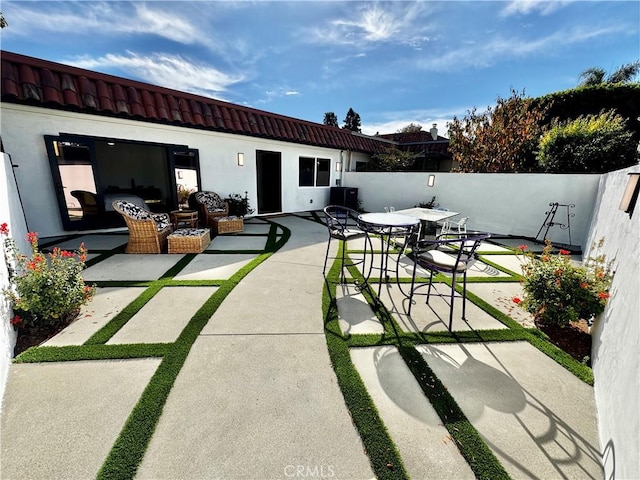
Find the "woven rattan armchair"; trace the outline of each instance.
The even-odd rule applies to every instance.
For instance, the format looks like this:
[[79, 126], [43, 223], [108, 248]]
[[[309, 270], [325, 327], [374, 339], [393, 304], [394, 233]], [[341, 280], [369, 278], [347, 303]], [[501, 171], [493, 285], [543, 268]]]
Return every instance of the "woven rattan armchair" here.
[[122, 215], [127, 225], [129, 232], [129, 239], [126, 249], [126, 253], [138, 254], [143, 253], [161, 253], [166, 247], [168, 235], [172, 232], [171, 222], [168, 214], [164, 213], [155, 214], [143, 209], [132, 203], [121, 200], [117, 200], [112, 203], [114, 210]]
[[192, 198], [199, 211], [203, 225], [213, 226], [215, 218], [226, 217], [229, 215], [229, 204], [220, 197], [217, 193], [209, 191], [200, 191], [193, 194]]

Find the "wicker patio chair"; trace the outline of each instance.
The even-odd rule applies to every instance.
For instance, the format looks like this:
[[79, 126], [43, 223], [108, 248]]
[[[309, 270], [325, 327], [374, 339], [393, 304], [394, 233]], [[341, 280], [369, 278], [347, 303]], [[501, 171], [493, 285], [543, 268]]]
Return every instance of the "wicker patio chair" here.
[[224, 201], [217, 193], [209, 191], [201, 191], [193, 193], [191, 199], [194, 201], [196, 206], [200, 213], [201, 219], [203, 225], [212, 226], [215, 218], [226, 217], [229, 215], [229, 207], [228, 202]]
[[161, 253], [166, 247], [168, 235], [172, 232], [171, 222], [168, 214], [164, 213], [155, 214], [143, 209], [132, 203], [121, 200], [117, 200], [112, 203], [114, 210], [122, 215], [127, 225], [129, 232], [129, 238], [125, 253], [139, 254], [144, 253]]

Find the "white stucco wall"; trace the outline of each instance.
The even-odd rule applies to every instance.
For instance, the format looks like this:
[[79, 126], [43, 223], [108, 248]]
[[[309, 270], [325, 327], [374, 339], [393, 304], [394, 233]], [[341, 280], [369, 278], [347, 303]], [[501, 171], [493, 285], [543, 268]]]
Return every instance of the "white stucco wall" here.
[[[588, 237], [588, 246], [604, 236], [604, 253], [611, 259], [615, 259], [613, 266], [615, 271], [611, 291], [611, 297], [603, 314], [592, 330], [593, 342], [592, 355], [601, 444], [604, 451], [605, 478], [628, 479], [640, 479], [640, 264], [640, 203], [636, 203], [636, 209], [632, 217], [618, 209], [630, 172], [640, 172], [640, 167], [634, 167], [601, 176], [599, 194]], [[585, 256], [591, 254], [587, 249]]]
[[[57, 204], [43, 136], [64, 133], [168, 144], [186, 145], [199, 151], [202, 185], [203, 190], [213, 190], [224, 196], [233, 193], [243, 194], [247, 190], [252, 208], [257, 207], [256, 150], [280, 152], [282, 165], [282, 211], [286, 213], [324, 207], [329, 199], [329, 187], [298, 187], [298, 160], [300, 156], [331, 158], [331, 187], [339, 176], [335, 166], [340, 160], [340, 150], [336, 150], [250, 137], [105, 117], [74, 113], [6, 103], [2, 103], [2, 136], [5, 149], [20, 167], [15, 172], [21, 191], [30, 192], [22, 197], [29, 227], [43, 236], [52, 236], [64, 233]], [[244, 167], [237, 166], [237, 152], [245, 153]]]
[[[535, 237], [544, 221], [551, 202], [577, 205], [569, 211], [576, 215], [570, 218], [572, 245], [584, 245], [596, 197], [600, 175], [516, 174], [475, 174], [429, 172], [419, 173], [345, 172], [342, 185], [357, 188], [363, 208], [369, 211], [382, 211], [384, 206], [393, 206], [397, 209], [407, 208], [429, 201], [434, 195], [440, 206], [469, 217], [469, 228], [497, 233]], [[568, 243], [568, 231], [556, 226], [549, 229], [548, 238], [559, 243]], [[553, 221], [567, 223], [566, 208], [561, 208]], [[427, 185], [429, 175], [436, 175], [433, 188]]]
[[[0, 152], [0, 224], [7, 223], [10, 231], [11, 237], [15, 239], [16, 245], [22, 252], [27, 253], [29, 246], [25, 239], [27, 230], [19, 201], [15, 182], [13, 176], [9, 155]], [[10, 323], [12, 312], [9, 304], [1, 294], [0, 296], [0, 402], [3, 397], [9, 365], [13, 356], [13, 350], [15, 343], [16, 333]], [[3, 252], [0, 256], [0, 291], [9, 286], [8, 272]], [[4, 237], [0, 237], [0, 243], [4, 243]]]

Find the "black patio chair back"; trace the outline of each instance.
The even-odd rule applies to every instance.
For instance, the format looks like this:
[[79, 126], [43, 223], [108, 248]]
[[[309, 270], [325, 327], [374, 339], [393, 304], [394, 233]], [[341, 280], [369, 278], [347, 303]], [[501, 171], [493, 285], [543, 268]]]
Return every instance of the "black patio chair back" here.
[[[449, 331], [452, 330], [453, 322], [454, 302], [456, 295], [456, 286], [458, 278], [462, 276], [462, 319], [466, 321], [466, 287], [467, 273], [469, 269], [477, 259], [477, 251], [483, 241], [491, 237], [489, 233], [475, 233], [464, 234], [453, 238], [426, 239], [415, 242], [412, 246], [412, 253], [414, 264], [409, 302], [407, 313], [410, 315], [414, 295], [421, 295], [415, 291], [427, 285], [426, 301], [428, 305], [433, 282], [434, 273], [442, 273], [451, 275], [451, 290], [449, 296]], [[428, 284], [415, 286], [416, 272], [419, 266], [429, 271], [430, 275]], [[444, 294], [435, 294], [444, 298]]]
[[357, 265], [365, 261], [368, 238], [366, 232], [359, 227], [358, 212], [347, 207], [336, 205], [331, 205], [324, 208], [325, 219], [329, 235], [323, 269], [323, 275], [325, 274], [329, 253], [330, 246], [332, 239], [339, 240], [343, 242], [341, 258], [341, 282], [344, 283], [345, 279], [344, 272], [346, 253], [348, 246], [348, 241], [363, 238], [365, 239], [365, 254], [362, 261], [352, 263], [347, 265]]

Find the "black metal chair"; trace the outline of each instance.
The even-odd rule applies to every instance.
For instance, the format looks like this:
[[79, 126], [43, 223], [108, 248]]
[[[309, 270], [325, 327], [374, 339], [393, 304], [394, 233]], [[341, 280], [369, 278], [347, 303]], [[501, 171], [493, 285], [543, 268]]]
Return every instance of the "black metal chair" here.
[[366, 232], [359, 227], [358, 212], [347, 207], [335, 205], [331, 205], [324, 208], [325, 219], [329, 234], [327, 247], [323, 269], [323, 275], [325, 274], [329, 253], [332, 238], [343, 242], [341, 260], [341, 283], [345, 282], [344, 270], [347, 247], [350, 240], [365, 238], [365, 244], [364, 254], [362, 260], [346, 265], [353, 266], [365, 263], [366, 257], [367, 245], [370, 241]]
[[[466, 287], [467, 273], [469, 269], [477, 259], [476, 252], [482, 242], [492, 236], [487, 233], [469, 233], [455, 238], [437, 239], [429, 239], [417, 241], [412, 247], [412, 253], [414, 264], [407, 314], [411, 316], [411, 309], [414, 295], [426, 295], [422, 293], [416, 293], [417, 289], [428, 286], [426, 302], [428, 305], [432, 287], [434, 273], [442, 273], [451, 275], [451, 290], [449, 296], [449, 305], [450, 309], [449, 320], [449, 331], [452, 330], [454, 303], [456, 295], [456, 286], [458, 278], [462, 275], [462, 319], [466, 321]], [[419, 267], [429, 270], [430, 275], [428, 284], [415, 286], [416, 272]], [[437, 296], [445, 297], [448, 295], [437, 293]]]

